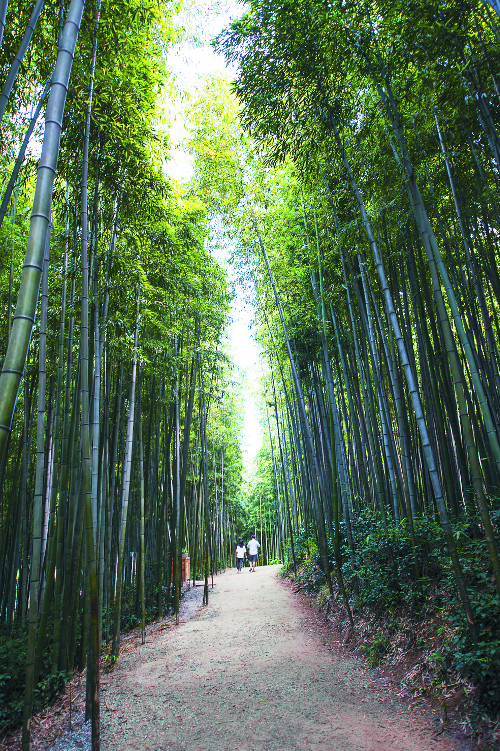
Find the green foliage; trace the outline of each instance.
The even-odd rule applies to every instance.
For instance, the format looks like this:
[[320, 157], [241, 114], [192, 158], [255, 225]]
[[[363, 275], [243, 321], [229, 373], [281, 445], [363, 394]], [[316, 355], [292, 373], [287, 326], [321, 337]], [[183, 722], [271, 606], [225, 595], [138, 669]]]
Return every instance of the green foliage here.
[[[355, 579], [359, 587], [355, 600], [356, 608], [367, 607], [380, 613], [389, 611], [395, 617], [411, 605], [412, 618], [429, 620], [435, 612], [454, 633], [449, 643], [432, 658], [433, 663], [444, 675], [451, 670], [458, 671], [474, 685], [478, 706], [483, 710], [494, 714], [500, 702], [500, 611], [497, 599], [491, 589], [489, 576], [484, 573], [488, 558], [487, 547], [476, 520], [455, 525], [454, 534], [460, 545], [461, 560], [471, 591], [474, 610], [478, 619], [481, 636], [477, 646], [473, 643], [460, 606], [449, 561], [446, 555], [442, 530], [434, 521], [423, 518], [416, 520], [414, 527], [415, 549], [418, 565], [416, 570], [410, 535], [406, 524], [385, 524], [379, 515], [373, 512], [366, 512], [352, 517], [352, 528], [355, 545], [354, 567], [351, 562], [345, 541], [343, 545], [344, 565], [344, 581], [351, 586], [353, 596]], [[316, 554], [300, 566], [296, 581], [308, 592], [318, 592], [324, 583], [324, 572], [320, 569], [320, 557]], [[386, 651], [390, 640], [386, 631], [380, 629], [372, 635], [368, 658], [369, 666], [376, 667]], [[305, 546], [303, 533], [296, 538], [298, 548], [304, 553]], [[284, 571], [292, 571], [289, 560]], [[331, 550], [331, 564], [333, 569], [333, 555]], [[397, 618], [393, 627], [397, 629]]]
[[425, 601], [423, 593], [427, 586], [435, 586], [441, 579], [443, 560], [443, 532], [434, 520], [425, 517], [414, 521], [414, 550], [408, 527], [404, 521], [399, 524], [384, 521], [380, 515], [374, 512], [367, 511], [352, 516], [352, 532], [355, 548], [355, 553], [351, 556], [345, 540], [343, 550], [343, 571], [346, 582], [353, 584], [356, 578], [360, 586], [359, 605], [364, 603], [378, 607], [393, 607], [405, 602], [411, 602], [414, 606], [423, 605]]
[[[0, 726], [3, 730], [16, 727], [20, 721], [22, 714], [26, 667], [26, 651], [27, 637], [26, 632], [17, 630], [12, 631], [3, 627], [0, 632]], [[48, 658], [42, 664], [40, 677], [35, 690], [35, 706], [39, 707], [47, 703], [63, 689], [66, 677], [64, 673], [58, 672], [52, 675]]]
[[[288, 483], [288, 470], [300, 496], [295, 531], [308, 515], [315, 519], [325, 561], [323, 530], [338, 535], [337, 520], [348, 505], [352, 531], [342, 524], [342, 572], [356, 605], [384, 612], [408, 608], [419, 618], [436, 608], [446, 608], [447, 623], [456, 633], [454, 665], [473, 678], [489, 708], [497, 700], [498, 606], [498, 499], [490, 498], [498, 483], [499, 457], [494, 428], [483, 430], [489, 408], [468, 409], [469, 397], [498, 411], [498, 253], [489, 240], [498, 233], [499, 102], [494, 72], [500, 63], [496, 19], [485, 3], [372, 3], [256, 0], [216, 39], [216, 46], [239, 71], [234, 87], [242, 105], [242, 121], [275, 169], [259, 173], [258, 184], [246, 186], [270, 262], [302, 386], [317, 453], [315, 464], [307, 457], [305, 430], [290, 428], [299, 394], [291, 380], [281, 324], [249, 221], [240, 243], [259, 282], [256, 296], [261, 327], [260, 338], [280, 387], [269, 402], [289, 401], [276, 417], [284, 436], [293, 432], [297, 447], [273, 469], [277, 484]], [[322, 582], [318, 556], [303, 560], [302, 534], [294, 536], [301, 565], [297, 577], [303, 586], [314, 591]], [[377, 633], [371, 658], [377, 661], [384, 648], [383, 634]], [[410, 504], [414, 522], [412, 531], [401, 518]], [[332, 491], [312, 500], [321, 479]], [[285, 571], [291, 571], [291, 545], [287, 545]], [[333, 544], [330, 540], [329, 565], [334, 570]], [[457, 523], [449, 536], [448, 514]], [[485, 353], [488, 346], [495, 352], [495, 362]], [[319, 278], [320, 294], [310, 292]], [[459, 608], [461, 600], [472, 635]], [[337, 409], [340, 423], [332, 427]]]
[[377, 666], [386, 652], [389, 642], [389, 637], [381, 630], [374, 633], [371, 639], [370, 647], [367, 659], [369, 666], [373, 668]]
[[[353, 565], [345, 539], [343, 543], [343, 562], [344, 582], [350, 586], [356, 609], [367, 608], [380, 614], [390, 612], [393, 631], [398, 629], [398, 613], [404, 613], [408, 618], [408, 606], [414, 621], [429, 620], [438, 612], [442, 631], [445, 627], [453, 634], [442, 650], [436, 651], [431, 658], [436, 674], [435, 681], [443, 681], [450, 671], [459, 671], [475, 688], [475, 698], [480, 709], [494, 715], [500, 703], [500, 611], [497, 599], [490, 587], [490, 577], [484, 573], [487, 566], [488, 551], [477, 520], [457, 523], [454, 528], [454, 536], [460, 544], [461, 561], [471, 589], [473, 606], [478, 619], [481, 636], [477, 646], [473, 643], [461, 609], [443, 539], [443, 532], [435, 521], [425, 518], [416, 519], [414, 526], [414, 535], [417, 569], [408, 524], [384, 523], [379, 514], [369, 511], [352, 515], [352, 530], [355, 549]], [[325, 578], [317, 548], [302, 527], [294, 537], [296, 554], [300, 563], [295, 580], [305, 591], [318, 594], [318, 602], [325, 603], [329, 598], [324, 586]], [[371, 667], [377, 666], [386, 653], [391, 638], [386, 629], [378, 629], [372, 634], [367, 660]], [[289, 543], [283, 574], [292, 575], [292, 566]], [[330, 549], [330, 565], [333, 570], [333, 549]], [[355, 581], [359, 592], [354, 593]]]
[[467, 579], [470, 585], [472, 602], [480, 627], [480, 638], [477, 646], [472, 642], [454, 593], [451, 572], [447, 571], [446, 584], [452, 595], [443, 607], [455, 631], [452, 641], [443, 653], [442, 658], [445, 665], [451, 664], [465, 675], [477, 689], [477, 699], [481, 708], [494, 715], [500, 705], [500, 609], [497, 597], [491, 589], [489, 576], [485, 573], [488, 556], [485, 541], [478, 532], [478, 527], [474, 522], [455, 526], [455, 534], [460, 542], [461, 559]]
[[103, 668], [103, 673], [111, 672], [118, 659], [118, 657], [113, 653], [111, 644], [108, 644], [102, 649], [101, 654], [104, 663]]
[[2, 666], [0, 676], [0, 722], [2, 726], [7, 723], [14, 723], [22, 710], [22, 700], [24, 688], [24, 683], [26, 652], [26, 634], [14, 636], [7, 632], [0, 634], [0, 665]]
[[[301, 588], [308, 592], [317, 593], [324, 585], [326, 581], [324, 569], [323, 571], [321, 561], [311, 523], [299, 528], [298, 532], [293, 534], [294, 549], [297, 566], [297, 572], [294, 578]], [[291, 541], [287, 541], [284, 547], [285, 558], [281, 572], [282, 575], [289, 576], [293, 575], [293, 562]]]
[[307, 592], [316, 593], [325, 583], [325, 573], [320, 567], [319, 555], [317, 553], [313, 558], [304, 562], [299, 566], [295, 580], [299, 585], [303, 589]]
[[63, 690], [67, 677], [66, 672], [61, 671], [54, 674], [46, 675], [39, 681], [35, 693], [35, 699], [38, 704], [45, 704], [47, 703]]
[[244, 196], [244, 178], [243, 174], [244, 156], [243, 134], [238, 118], [238, 104], [227, 79], [219, 76], [208, 81], [203, 91], [191, 109], [192, 131], [190, 142], [190, 150], [195, 155], [196, 188], [208, 208], [212, 211], [221, 214], [233, 212]]
[[[311, 523], [309, 525], [299, 527], [298, 531], [293, 533], [294, 550], [297, 564], [300, 564], [310, 558], [317, 560], [317, 553], [318, 549]], [[289, 573], [293, 570], [293, 566], [292, 549], [290, 541], [287, 541], [285, 548], [285, 560], [283, 566], [284, 572]]]

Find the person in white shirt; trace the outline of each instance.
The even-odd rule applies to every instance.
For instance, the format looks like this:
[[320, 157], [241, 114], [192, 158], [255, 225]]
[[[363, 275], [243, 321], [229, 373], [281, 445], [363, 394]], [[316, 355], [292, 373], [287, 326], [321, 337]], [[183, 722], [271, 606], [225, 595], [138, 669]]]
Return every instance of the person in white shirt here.
[[250, 572], [255, 571], [258, 555], [258, 551], [260, 544], [255, 538], [255, 534], [251, 534], [251, 538], [247, 544], [248, 552], [248, 556], [250, 564]]
[[243, 542], [243, 539], [240, 539], [236, 548], [236, 556], [237, 572], [240, 573], [245, 559], [247, 555], [246, 551], [246, 547]]

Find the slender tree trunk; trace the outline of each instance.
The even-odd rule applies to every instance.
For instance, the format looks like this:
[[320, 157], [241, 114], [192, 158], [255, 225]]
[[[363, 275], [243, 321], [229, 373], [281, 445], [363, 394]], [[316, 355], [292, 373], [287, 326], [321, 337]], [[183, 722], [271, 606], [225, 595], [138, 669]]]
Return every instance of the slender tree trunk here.
[[438, 507], [450, 557], [454, 568], [456, 584], [466, 617], [471, 635], [476, 644], [478, 639], [477, 628], [472, 608], [465, 584], [452, 530], [450, 524], [435, 459], [429, 437], [416, 380], [409, 361], [405, 343], [402, 336], [397, 316], [387, 281], [385, 271], [371, 227], [362, 198], [352, 172], [344, 147], [333, 118], [333, 112], [329, 106], [330, 119], [336, 143], [346, 171], [347, 179], [355, 196], [372, 253], [379, 278], [386, 306], [388, 317], [394, 330], [394, 334], [411, 398], [412, 404], [419, 430], [424, 455], [431, 480], [434, 496]]
[[11, 197], [16, 185], [27, 147], [37, 122], [44, 102], [51, 86], [52, 76], [45, 86], [40, 97], [36, 108], [32, 116], [17, 157], [9, 180], [5, 189], [0, 209], [0, 226], [7, 212]]
[[128, 421], [127, 426], [126, 449], [125, 464], [123, 473], [121, 513], [116, 588], [114, 616], [112, 654], [118, 658], [120, 643], [120, 626], [124, 557], [130, 485], [133, 439], [137, 361], [137, 352], [139, 333], [140, 288], [137, 286], [136, 301], [136, 318], [134, 340], [134, 353], [131, 378]]
[[0, 48], [2, 43], [5, 27], [5, 22], [8, 5], [8, 0], [0, 0]]
[[92, 471], [90, 429], [89, 354], [89, 323], [88, 316], [89, 308], [88, 233], [88, 166], [92, 102], [100, 10], [100, 0], [98, 0], [90, 71], [82, 163], [81, 239], [82, 283], [81, 312], [80, 365], [82, 422], [81, 429], [82, 457], [82, 499], [84, 515], [89, 607], [89, 650], [87, 660], [87, 695], [86, 718], [92, 718], [92, 751], [100, 751], [99, 665], [100, 652], [99, 637], [99, 615], [97, 581], [97, 564], [96, 533], [97, 521], [94, 517], [92, 498]]
[[84, 7], [85, 0], [71, 0], [56, 64], [46, 112], [46, 122], [41, 155], [39, 163], [28, 241], [28, 246], [22, 273], [17, 305], [10, 338], [0, 377], [0, 462], [4, 456], [10, 431], [20, 382], [24, 368], [34, 322], [43, 262], [43, 257], [52, 201], [53, 185], [57, 167], [62, 121], [74, 53]]
[[139, 446], [140, 480], [140, 593], [141, 615], [141, 634], [142, 644], [145, 644], [145, 533], [145, 491], [144, 468], [144, 452], [142, 422], [142, 405], [141, 401], [142, 387], [142, 375], [140, 372], [138, 387], [138, 414], [139, 436], [138, 434]]
[[[24, 35], [19, 48], [12, 63], [0, 94], [0, 122], [5, 112], [12, 89], [30, 43], [37, 22], [46, 0], [37, 0]], [[0, 8], [0, 16], [3, 9]], [[3, 35], [3, 23], [1, 32]]]
[[40, 324], [38, 401], [37, 426], [37, 450], [34, 505], [33, 510], [30, 581], [29, 617], [27, 655], [22, 742], [22, 751], [29, 751], [30, 741], [30, 730], [36, 677], [34, 672], [35, 664], [35, 654], [40, 586], [41, 557], [42, 506], [45, 460], [44, 442], [45, 436], [46, 357], [47, 320], [48, 310], [48, 275], [50, 244], [50, 224], [47, 235], [42, 284], [42, 292]]
[[[275, 298], [284, 334], [294, 384], [296, 392], [301, 425], [304, 432], [305, 444], [311, 470], [314, 474], [317, 481], [322, 501], [326, 503], [326, 494], [324, 481], [316, 454], [310, 427], [305, 408], [304, 397], [296, 369], [294, 360], [279, 299], [263, 241], [255, 221], [254, 225], [265, 262]], [[321, 536], [324, 560], [325, 574], [330, 592], [333, 597], [333, 589], [327, 556], [327, 547], [325, 535], [324, 525], [319, 523], [321, 519], [318, 517], [319, 528], [317, 533]]]

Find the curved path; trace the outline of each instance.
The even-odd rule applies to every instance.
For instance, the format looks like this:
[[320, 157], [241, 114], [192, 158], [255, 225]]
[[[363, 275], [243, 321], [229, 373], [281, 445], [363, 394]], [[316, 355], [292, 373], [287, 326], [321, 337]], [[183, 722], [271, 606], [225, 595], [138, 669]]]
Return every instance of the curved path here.
[[121, 658], [113, 673], [104, 679], [102, 709], [102, 748], [111, 751], [323, 751], [458, 751], [458, 743], [441, 736], [435, 739], [422, 716], [389, 703], [387, 695], [360, 660], [337, 655], [324, 629], [318, 628], [316, 616], [277, 579], [277, 566], [259, 567], [252, 577], [248, 569], [239, 574], [232, 570], [216, 578], [207, 609], [203, 607], [193, 619], [170, 629], [150, 643]]

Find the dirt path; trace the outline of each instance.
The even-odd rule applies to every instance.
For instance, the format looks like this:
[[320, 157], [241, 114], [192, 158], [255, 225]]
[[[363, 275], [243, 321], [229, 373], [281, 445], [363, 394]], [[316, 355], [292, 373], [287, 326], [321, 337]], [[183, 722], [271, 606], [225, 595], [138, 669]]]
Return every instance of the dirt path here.
[[378, 685], [373, 671], [366, 670], [360, 660], [339, 656], [317, 623], [317, 617], [299, 602], [276, 577], [278, 566], [259, 567], [252, 577], [247, 568], [240, 574], [230, 571], [217, 578], [208, 606], [187, 622], [121, 659], [112, 674], [105, 677], [102, 706], [102, 747], [107, 751], [266, 751], [456, 751], [462, 747], [442, 735], [435, 738], [422, 716], [391, 704], [386, 691]]

